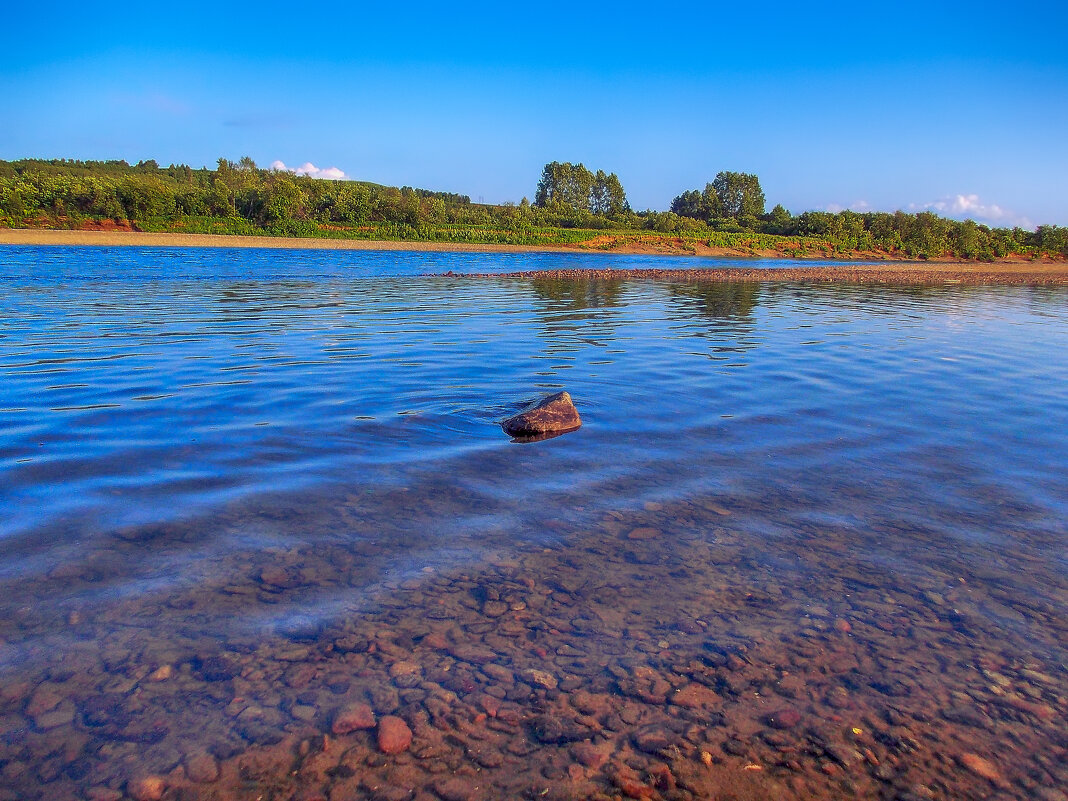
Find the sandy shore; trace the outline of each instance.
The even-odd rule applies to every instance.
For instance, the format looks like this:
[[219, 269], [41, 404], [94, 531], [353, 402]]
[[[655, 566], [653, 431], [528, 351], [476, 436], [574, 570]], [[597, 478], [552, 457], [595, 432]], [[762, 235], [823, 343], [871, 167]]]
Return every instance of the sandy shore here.
[[127, 231], [89, 231], [38, 229], [0, 229], [0, 245], [181, 247], [250, 248], [381, 251], [458, 252], [575, 252], [574, 246], [534, 246], [437, 242], [415, 242], [368, 240], [198, 234], [158, 233]]
[[[41, 229], [0, 229], [0, 245], [191, 247], [352, 250], [435, 252], [510, 253], [602, 253], [622, 255], [657, 255], [776, 259], [784, 257], [773, 251], [753, 252], [728, 248], [712, 248], [672, 239], [641, 237], [617, 242], [605, 250], [594, 241], [585, 245], [523, 245], [335, 239], [138, 232], [134, 231], [84, 231]], [[964, 261], [912, 262], [883, 254], [859, 253], [831, 267], [745, 268], [672, 270], [660, 269], [618, 270], [555, 270], [509, 274], [505, 277], [544, 278], [636, 278], [677, 281], [779, 281], [920, 284], [934, 283], [1068, 285], [1068, 261], [1043, 259], [1039, 261], [1010, 258], [993, 263]], [[816, 253], [809, 258], [828, 260], [826, 256]]]

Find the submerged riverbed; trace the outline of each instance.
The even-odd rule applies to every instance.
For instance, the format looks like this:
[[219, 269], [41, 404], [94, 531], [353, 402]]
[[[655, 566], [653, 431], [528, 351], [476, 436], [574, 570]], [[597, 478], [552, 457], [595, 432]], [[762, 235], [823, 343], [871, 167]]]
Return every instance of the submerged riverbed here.
[[[0, 249], [0, 623], [0, 798], [458, 799], [477, 798], [1063, 798], [1068, 781], [1068, 289], [1056, 287], [913, 287], [507, 278], [457, 279], [445, 274], [582, 267], [720, 266], [715, 260], [550, 255], [41, 248]], [[579, 431], [537, 444], [511, 444], [496, 423], [528, 400], [561, 388], [570, 391], [585, 422]]]

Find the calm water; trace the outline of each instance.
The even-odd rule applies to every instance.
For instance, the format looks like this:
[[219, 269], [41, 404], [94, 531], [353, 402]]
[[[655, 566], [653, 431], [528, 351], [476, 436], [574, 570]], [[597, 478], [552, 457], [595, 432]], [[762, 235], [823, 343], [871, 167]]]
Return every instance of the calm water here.
[[[1068, 691], [1068, 292], [1061, 289], [690, 284], [450, 278], [445, 272], [496, 272], [569, 266], [700, 266], [707, 260], [629, 257], [184, 250], [3, 248], [0, 267], [0, 798], [138, 796], [142, 777], [157, 777], [169, 797], [329, 798], [630, 797], [1065, 797]], [[572, 394], [585, 422], [580, 431], [539, 444], [512, 444], [496, 423], [528, 400], [563, 387]], [[377, 740], [385, 717], [400, 717], [414, 737], [399, 754]], [[348, 729], [343, 712], [366, 702], [378, 727]]]

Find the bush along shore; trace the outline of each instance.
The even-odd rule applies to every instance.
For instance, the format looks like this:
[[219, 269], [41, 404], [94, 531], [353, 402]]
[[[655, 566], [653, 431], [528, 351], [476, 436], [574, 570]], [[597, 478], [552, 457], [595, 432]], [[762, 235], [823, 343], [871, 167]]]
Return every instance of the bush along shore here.
[[372, 241], [394, 241], [656, 253], [812, 258], [943, 260], [1064, 259], [1068, 254], [1068, 228], [1045, 224], [1034, 231], [988, 227], [970, 220], [958, 223], [930, 213], [806, 212], [795, 216], [778, 204], [768, 213], [757, 176], [723, 171], [702, 190], [686, 190], [673, 200], [670, 211], [632, 211], [617, 175], [589, 171], [584, 165], [554, 162], [545, 166], [533, 200], [495, 205], [472, 203], [467, 195], [349, 180], [325, 180], [259, 167], [247, 156], [236, 163], [220, 158], [215, 169], [143, 162], [50, 160], [0, 161], [0, 228], [37, 228]]

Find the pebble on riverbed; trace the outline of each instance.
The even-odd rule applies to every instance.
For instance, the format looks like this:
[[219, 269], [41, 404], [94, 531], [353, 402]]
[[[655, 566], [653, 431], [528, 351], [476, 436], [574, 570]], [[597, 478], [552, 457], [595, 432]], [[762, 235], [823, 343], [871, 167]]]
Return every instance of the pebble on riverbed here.
[[[790, 583], [762, 575], [767, 543], [746, 543], [712, 498], [606, 515], [604, 522], [570, 534], [570, 549], [518, 548], [478, 569], [438, 570], [392, 588], [380, 611], [365, 610], [316, 628], [317, 640], [297, 629], [221, 641], [181, 636], [155, 640], [127, 622], [146, 613], [134, 598], [107, 614], [124, 625], [101, 646], [92, 641], [0, 687], [0, 801], [238, 798], [250, 786], [276, 788], [279, 799], [347, 799], [642, 798], [658, 801], [729, 797], [759, 800], [1004, 798], [1061, 801], [1068, 777], [1059, 725], [1067, 708], [1063, 667], [1031, 652], [986, 614], [990, 597], [931, 579], [946, 604], [898, 589], [844, 555], [858, 533], [822, 528], [795, 552], [822, 566]], [[312, 576], [321, 587], [362, 586], [370, 545], [349, 542], [236, 559], [227, 573], [246, 583], [253, 596], [190, 589], [197, 605], [168, 607], [177, 621], [220, 605], [227, 614], [279, 600], [258, 594], [265, 568], [284, 565], [288, 576]], [[1060, 606], [1036, 596], [1051, 631], [1062, 633]]]
[[159, 801], [162, 797], [166, 786], [164, 780], [158, 776], [146, 776], [131, 781], [128, 785], [127, 790], [130, 796], [136, 801]]

